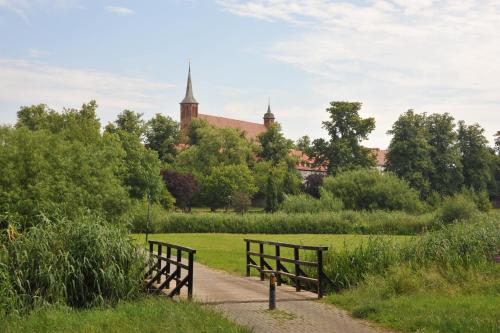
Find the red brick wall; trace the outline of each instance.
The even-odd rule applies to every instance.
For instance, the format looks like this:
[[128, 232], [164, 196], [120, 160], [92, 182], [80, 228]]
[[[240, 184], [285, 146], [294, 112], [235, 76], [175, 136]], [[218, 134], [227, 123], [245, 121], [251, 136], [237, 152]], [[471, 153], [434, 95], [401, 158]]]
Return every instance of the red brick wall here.
[[192, 120], [198, 117], [198, 104], [181, 104], [180, 106], [181, 120], [180, 118], [181, 126], [181, 130], [183, 131], [187, 130], [187, 128]]

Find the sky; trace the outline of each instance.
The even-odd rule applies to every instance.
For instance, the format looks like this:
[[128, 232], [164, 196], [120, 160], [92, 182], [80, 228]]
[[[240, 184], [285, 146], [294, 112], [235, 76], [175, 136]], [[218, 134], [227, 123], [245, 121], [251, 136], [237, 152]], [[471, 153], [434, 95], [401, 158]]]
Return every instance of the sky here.
[[57, 110], [67, 107], [76, 108], [93, 99], [99, 104], [98, 115], [103, 125], [114, 120], [121, 110], [130, 109], [144, 114], [145, 120], [160, 112], [179, 121], [179, 102], [184, 98], [188, 63], [191, 59], [194, 96], [199, 100], [199, 112], [261, 123], [270, 97], [272, 110], [287, 137], [295, 139], [308, 134], [311, 138], [327, 137], [320, 124], [329, 117], [325, 110], [331, 101], [356, 101], [364, 103], [360, 115], [375, 118], [376, 127], [365, 146], [386, 148], [391, 140], [386, 133], [400, 114], [409, 109], [430, 113], [450, 113], [458, 120], [482, 125], [490, 142], [494, 133], [500, 129], [500, 0], [216, 0], [0, 0], [0, 124], [14, 124], [19, 106], [44, 103]]

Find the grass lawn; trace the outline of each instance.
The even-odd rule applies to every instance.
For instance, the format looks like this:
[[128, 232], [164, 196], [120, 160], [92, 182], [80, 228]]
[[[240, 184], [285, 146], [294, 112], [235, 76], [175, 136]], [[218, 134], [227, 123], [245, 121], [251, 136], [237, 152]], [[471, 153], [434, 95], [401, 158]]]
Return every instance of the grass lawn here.
[[[368, 240], [370, 236], [364, 235], [344, 235], [310, 234], [271, 235], [261, 234], [221, 234], [213, 233], [195, 234], [184, 233], [180, 234], [154, 234], [149, 236], [149, 240], [163, 241], [180, 245], [191, 247], [197, 250], [195, 260], [208, 266], [241, 275], [245, 274], [246, 259], [244, 238], [252, 239], [284, 242], [297, 244], [310, 245], [323, 245], [330, 246], [331, 249], [342, 250], [344, 246], [351, 247], [355, 247], [365, 240]], [[147, 246], [144, 234], [134, 234], [135, 239]], [[292, 249], [283, 249], [281, 255], [292, 257]], [[269, 246], [265, 246], [265, 253], [274, 254], [274, 249]], [[408, 236], [384, 236], [402, 240], [408, 239]], [[258, 246], [254, 243], [251, 251], [258, 251]]]
[[153, 297], [131, 302], [124, 302], [112, 308], [85, 310], [77, 311], [69, 308], [57, 309], [45, 309], [37, 310], [28, 316], [19, 318], [15, 317], [3, 318], [0, 322], [0, 333], [22, 333], [26, 332], [47, 333], [143, 333], [147, 332], [206, 333], [210, 332], [217, 333], [246, 333], [250, 331], [227, 320], [219, 313], [209, 310], [191, 302], [174, 302], [164, 297]]
[[463, 333], [467, 332], [482, 333], [500, 333], [500, 293], [482, 293], [480, 290], [477, 294], [461, 293], [433, 292], [420, 292], [407, 295], [402, 295], [391, 297], [371, 297], [355, 289], [338, 295], [331, 295], [325, 300], [351, 311], [356, 317], [365, 318], [375, 321], [385, 326], [406, 332], [433, 333], [445, 332], [450, 333]]

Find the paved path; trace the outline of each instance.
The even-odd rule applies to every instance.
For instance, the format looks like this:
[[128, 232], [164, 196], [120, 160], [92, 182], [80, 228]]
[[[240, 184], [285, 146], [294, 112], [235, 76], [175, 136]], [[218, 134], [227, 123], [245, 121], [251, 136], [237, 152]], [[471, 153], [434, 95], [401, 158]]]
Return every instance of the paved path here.
[[194, 276], [194, 296], [195, 300], [205, 305], [219, 309], [231, 320], [248, 327], [257, 333], [320, 333], [324, 332], [333, 333], [374, 333], [387, 332], [373, 326], [364, 321], [354, 319], [345, 312], [335, 307], [318, 301], [316, 294], [306, 291], [296, 292], [295, 288], [283, 285], [277, 288], [277, 311], [268, 312], [268, 281], [262, 282], [257, 278], [249, 278], [236, 276], [220, 271], [209, 268], [196, 262]]

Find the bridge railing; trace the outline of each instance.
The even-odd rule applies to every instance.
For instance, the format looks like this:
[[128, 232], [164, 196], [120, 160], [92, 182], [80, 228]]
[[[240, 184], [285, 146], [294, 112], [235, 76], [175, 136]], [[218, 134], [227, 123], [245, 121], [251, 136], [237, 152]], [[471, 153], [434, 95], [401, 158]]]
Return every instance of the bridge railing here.
[[[163, 289], [170, 289], [170, 284], [175, 280], [175, 286], [168, 294], [169, 297], [179, 295], [182, 287], [187, 287], [188, 298], [192, 298], [193, 290], [193, 274], [194, 254], [197, 252], [194, 249], [178, 245], [156, 241], [149, 241], [149, 253], [152, 259], [148, 270], [145, 276], [147, 282], [145, 288], [147, 291], [160, 293]], [[187, 261], [183, 259], [183, 252], [187, 254]], [[173, 253], [175, 250], [175, 257]], [[162, 282], [162, 277], [164, 278]]]
[[[331, 282], [323, 271], [323, 252], [328, 250], [328, 246], [310, 246], [277, 242], [247, 239], [244, 239], [246, 246], [246, 275], [250, 276], [252, 267], [260, 273], [260, 279], [265, 280], [265, 274], [274, 273], [277, 278], [277, 282], [278, 286], [287, 281], [283, 277], [288, 278], [293, 281], [297, 292], [302, 289], [302, 283], [315, 286], [313, 291], [318, 294], [318, 299], [324, 295], [325, 286], [327, 282]], [[305, 251], [316, 252], [316, 256], [307, 255], [306, 259], [313, 257], [315, 261], [301, 259], [301, 254]], [[293, 258], [285, 257], [282, 254], [282, 248], [286, 248], [293, 249]], [[274, 249], [274, 254], [265, 254], [265, 245]], [[251, 251], [251, 244], [258, 244], [258, 252]], [[291, 268], [287, 268], [284, 263], [292, 264]], [[273, 266], [267, 261], [275, 261]], [[258, 260], [254, 260], [256, 256]], [[314, 277], [312, 272], [315, 272]]]

